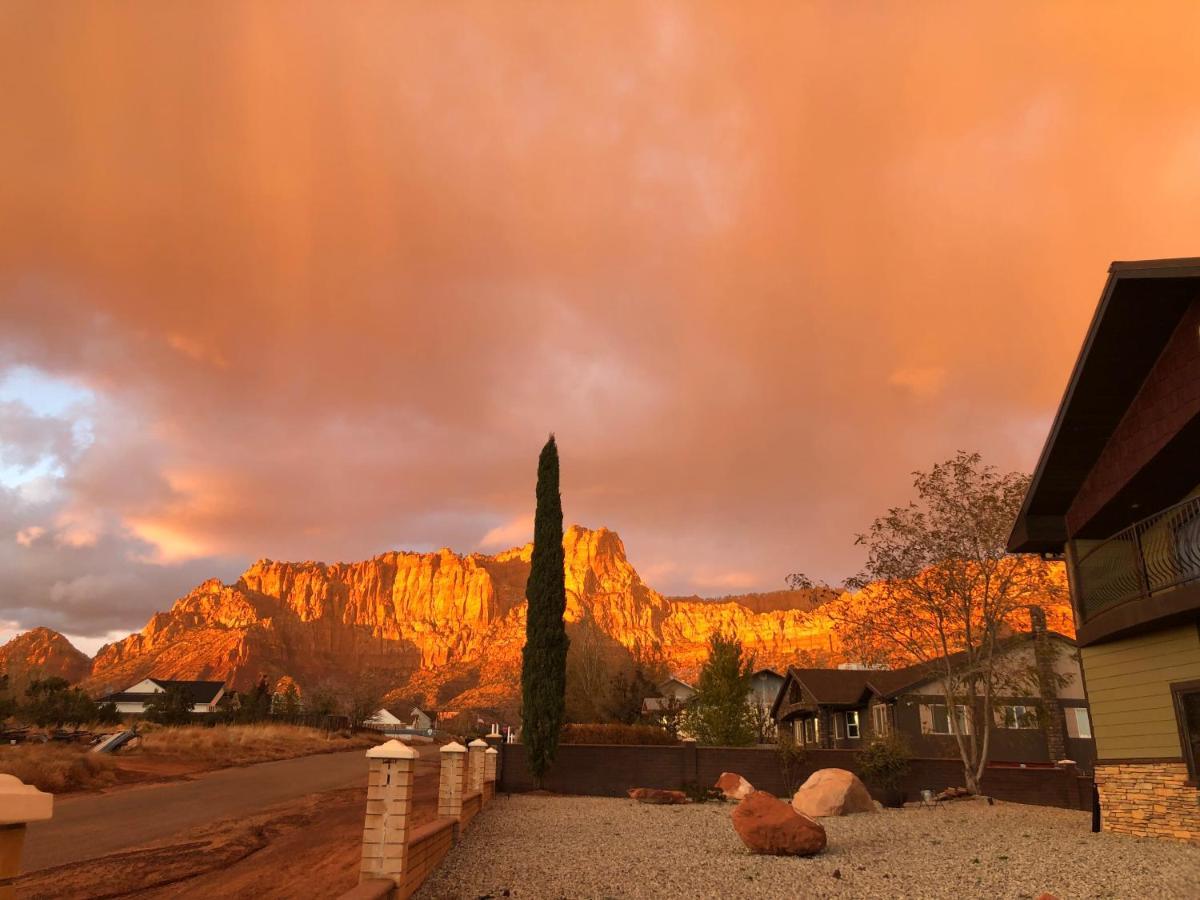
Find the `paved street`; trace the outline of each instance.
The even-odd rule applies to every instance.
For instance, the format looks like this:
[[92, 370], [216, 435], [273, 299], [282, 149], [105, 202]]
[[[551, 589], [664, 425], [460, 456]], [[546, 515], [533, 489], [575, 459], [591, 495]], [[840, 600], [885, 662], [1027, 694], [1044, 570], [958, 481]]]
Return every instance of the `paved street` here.
[[363, 749], [337, 753], [315, 755], [216, 771], [197, 776], [192, 780], [119, 789], [111, 792], [56, 798], [53, 819], [29, 825], [22, 861], [23, 872], [83, 860], [169, 838], [172, 834], [207, 823], [251, 814], [305, 795], [361, 785], [365, 787], [367, 767]]

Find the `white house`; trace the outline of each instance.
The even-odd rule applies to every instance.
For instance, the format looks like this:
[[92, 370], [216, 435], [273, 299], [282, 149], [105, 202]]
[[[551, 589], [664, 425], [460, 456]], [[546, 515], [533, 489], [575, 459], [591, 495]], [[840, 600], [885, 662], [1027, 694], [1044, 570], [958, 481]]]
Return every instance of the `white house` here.
[[428, 732], [433, 728], [436, 720], [436, 713], [414, 706], [410, 711], [408, 720], [402, 719], [397, 710], [384, 707], [377, 710], [368, 718], [363, 723], [369, 727], [376, 728], [387, 733], [406, 731]]
[[642, 710], [644, 716], [654, 716], [665, 711], [676, 710], [697, 694], [695, 688], [678, 678], [673, 676], [661, 682], [657, 687], [659, 696], [644, 698]]
[[145, 704], [154, 694], [163, 692], [169, 688], [182, 689], [192, 701], [191, 711], [195, 713], [210, 713], [216, 710], [218, 704], [225, 692], [225, 683], [221, 681], [203, 681], [171, 680], [156, 678], [148, 678], [122, 691], [109, 694], [100, 698], [99, 702], [114, 702], [119, 713], [132, 714], [141, 714], [145, 712]]

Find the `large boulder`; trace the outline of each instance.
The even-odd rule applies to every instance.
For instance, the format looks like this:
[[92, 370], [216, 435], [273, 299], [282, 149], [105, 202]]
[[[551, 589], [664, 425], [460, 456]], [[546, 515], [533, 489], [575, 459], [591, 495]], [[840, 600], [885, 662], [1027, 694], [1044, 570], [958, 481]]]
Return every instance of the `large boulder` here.
[[755, 791], [739, 803], [732, 813], [733, 826], [741, 840], [753, 853], [777, 855], [812, 855], [820, 852], [827, 846], [827, 836], [824, 828], [810, 817], [798, 813], [787, 803], [764, 791]]
[[815, 771], [794, 794], [791, 806], [798, 813], [812, 817], [838, 816], [864, 812], [876, 812], [876, 806], [868, 790], [857, 776], [845, 769], [829, 768]]
[[741, 801], [750, 795], [755, 790], [752, 784], [738, 774], [724, 771], [719, 777], [714, 787], [719, 789], [727, 800]]
[[641, 803], [656, 804], [685, 804], [689, 802], [687, 795], [683, 791], [645, 788], [635, 788], [628, 791], [629, 797]]

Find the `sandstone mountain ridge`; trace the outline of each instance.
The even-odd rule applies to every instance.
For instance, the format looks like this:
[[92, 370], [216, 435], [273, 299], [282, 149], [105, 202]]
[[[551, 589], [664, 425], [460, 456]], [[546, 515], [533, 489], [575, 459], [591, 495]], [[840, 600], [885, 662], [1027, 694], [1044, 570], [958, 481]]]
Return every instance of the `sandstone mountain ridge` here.
[[[525, 589], [532, 545], [492, 555], [393, 551], [356, 563], [257, 561], [231, 585], [212, 579], [201, 583], [165, 612], [155, 613], [141, 631], [101, 648], [91, 663], [58, 634], [59, 644], [43, 635], [11, 650], [19, 637], [0, 650], [0, 660], [40, 654], [47, 669], [75, 653], [84, 661], [85, 686], [96, 692], [122, 688], [145, 677], [225, 679], [236, 689], [247, 690], [264, 674], [272, 684], [288, 675], [306, 691], [370, 676], [396, 696], [418, 695], [442, 708], [510, 707], [519, 693], [520, 655], [524, 640]], [[784, 591], [712, 599], [666, 597], [645, 584], [627, 558], [623, 542], [614, 531], [571, 526], [564, 535], [568, 628], [592, 628], [609, 647], [661, 658], [671, 670], [691, 678], [703, 662], [709, 636], [717, 629], [735, 632], [763, 666], [782, 667], [801, 660], [837, 661], [830, 623], [820, 608], [838, 596], [827, 589]]]

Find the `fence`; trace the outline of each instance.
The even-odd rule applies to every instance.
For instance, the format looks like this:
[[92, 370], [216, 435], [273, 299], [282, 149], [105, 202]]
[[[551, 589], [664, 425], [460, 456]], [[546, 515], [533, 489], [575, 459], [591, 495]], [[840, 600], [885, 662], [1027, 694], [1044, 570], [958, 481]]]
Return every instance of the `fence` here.
[[417, 752], [396, 739], [368, 750], [368, 788], [359, 886], [343, 896], [341, 900], [402, 900], [411, 896], [431, 874], [471, 822], [494, 798], [498, 751], [480, 740], [472, 741], [468, 748], [454, 742], [441, 747], [438, 780], [437, 813], [432, 821], [413, 827], [413, 785]]
[[[712, 785], [725, 770], [742, 775], [757, 788], [784, 797], [790, 790], [779, 751], [772, 747], [701, 747], [689, 741], [677, 746], [621, 745], [559, 745], [555, 762], [544, 779], [543, 788], [557, 793], [602, 796], [624, 796], [631, 787], [681, 789], [689, 784]], [[983, 781], [983, 792], [1000, 800], [1073, 809], [1091, 809], [1092, 781], [1071, 767], [1031, 766], [988, 766]], [[923, 788], [936, 790], [963, 784], [962, 763], [951, 759], [913, 759], [899, 788], [914, 800]], [[517, 743], [503, 745], [498, 790], [523, 793], [535, 787], [526, 765], [524, 747]], [[858, 751], [849, 750], [809, 750], [795, 768], [792, 781], [801, 782], [818, 769], [837, 768], [858, 772]]]

